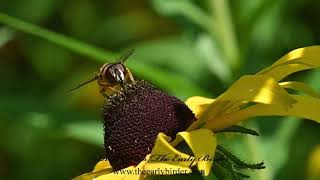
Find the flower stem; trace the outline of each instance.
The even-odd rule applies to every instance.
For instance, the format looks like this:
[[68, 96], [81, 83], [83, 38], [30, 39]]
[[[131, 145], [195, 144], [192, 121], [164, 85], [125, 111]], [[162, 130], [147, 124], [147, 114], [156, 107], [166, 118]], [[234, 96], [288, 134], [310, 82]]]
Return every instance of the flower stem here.
[[30, 23], [28, 23], [12, 17], [0, 12], [0, 22], [5, 24], [13, 28], [24, 32], [33, 35], [47, 40], [56, 44], [64, 47], [72, 51], [79, 53], [83, 55], [94, 59], [101, 60], [101, 62], [106, 62], [106, 59], [113, 59], [114, 57], [112, 54], [102, 50], [98, 48], [82, 42], [73, 38], [68, 37], [51, 31], [46, 30]]
[[[251, 161], [258, 161], [263, 160], [262, 150], [260, 149], [261, 145], [261, 140], [260, 142], [259, 138], [249, 136], [245, 136], [244, 138], [244, 142], [245, 142], [248, 149], [248, 154], [250, 154]], [[269, 173], [269, 168], [267, 162], [266, 164], [267, 168], [263, 171], [256, 171], [251, 174], [252, 179], [261, 180], [268, 180], [269, 178], [268, 174], [265, 172], [268, 171]], [[252, 121], [247, 123], [247, 126], [248, 124], [250, 128], [258, 129], [259, 132], [258, 124], [254, 121]]]
[[[10, 16], [0, 12], [0, 22], [16, 30], [38, 37], [65, 48], [78, 54], [88, 57], [97, 62], [102, 63], [106, 63], [110, 62], [114, 60], [116, 56], [111, 52], [86, 43], [68, 36], [51, 31], [41, 27]], [[201, 89], [192, 82], [187, 78], [178, 74], [173, 72], [165, 71], [159, 68], [156, 68], [152, 65], [148, 65], [139, 61], [134, 61], [134, 59], [126, 63], [133, 69], [137, 75], [158, 84], [161, 88], [165, 89], [170, 93], [177, 96], [184, 98], [191, 96], [195, 94], [200, 94], [205, 95], [207, 93]], [[182, 93], [181, 89], [187, 89]], [[175, 87], [182, 87], [180, 89]]]
[[235, 29], [233, 24], [230, 10], [228, 0], [209, 0], [210, 5], [211, 7], [213, 19], [216, 21], [213, 25], [218, 26], [214, 28], [216, 31], [214, 36], [219, 42], [223, 52], [225, 58], [233, 69], [236, 70], [240, 68], [240, 54], [238, 46], [237, 37], [236, 39]]

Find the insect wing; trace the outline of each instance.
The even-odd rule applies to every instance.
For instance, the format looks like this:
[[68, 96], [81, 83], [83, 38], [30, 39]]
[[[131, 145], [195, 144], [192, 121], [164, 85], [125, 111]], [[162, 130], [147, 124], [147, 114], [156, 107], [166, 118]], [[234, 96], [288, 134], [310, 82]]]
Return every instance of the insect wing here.
[[96, 75], [94, 77], [87, 80], [83, 82], [77, 86], [69, 90], [69, 92], [73, 91], [83, 86], [84, 86], [89, 83], [98, 79], [98, 77], [100, 76]]
[[116, 62], [123, 63], [134, 53], [135, 49], [133, 48], [129, 49], [129, 50], [124, 52], [122, 56], [118, 59], [117, 60]]

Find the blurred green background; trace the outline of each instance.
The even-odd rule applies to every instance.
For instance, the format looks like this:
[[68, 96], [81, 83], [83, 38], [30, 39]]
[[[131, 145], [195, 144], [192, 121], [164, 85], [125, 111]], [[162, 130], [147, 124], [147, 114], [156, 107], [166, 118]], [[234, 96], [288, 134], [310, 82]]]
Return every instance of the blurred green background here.
[[[120, 0], [116, 1], [100, 0], [0, 0], [0, 144], [0, 179], [68, 179], [92, 170], [94, 165], [104, 154], [100, 109], [103, 104], [103, 97], [99, 94], [97, 85], [93, 83], [72, 93], [66, 91], [94, 74], [104, 62], [111, 62], [125, 49], [133, 47], [137, 50], [126, 64], [137, 78], [147, 80], [167, 92], [184, 100], [188, 97], [196, 95], [215, 97], [227, 89], [229, 85], [242, 75], [255, 73], [271, 64], [283, 55], [293, 49], [320, 43], [320, 0], [277, 0], [233, 1], [215, 0]], [[261, 132], [262, 138], [239, 137], [229, 138], [221, 137], [221, 143], [244, 159], [252, 162], [264, 160], [268, 169], [258, 172], [249, 171], [253, 179], [316, 179], [315, 171], [320, 169], [320, 153], [314, 149], [320, 145], [320, 125], [310, 121], [297, 121], [293, 118], [263, 117], [245, 124]], [[296, 74], [291, 77], [307, 83], [320, 91], [320, 71], [310, 71]], [[56, 32], [64, 36], [49, 32]]]

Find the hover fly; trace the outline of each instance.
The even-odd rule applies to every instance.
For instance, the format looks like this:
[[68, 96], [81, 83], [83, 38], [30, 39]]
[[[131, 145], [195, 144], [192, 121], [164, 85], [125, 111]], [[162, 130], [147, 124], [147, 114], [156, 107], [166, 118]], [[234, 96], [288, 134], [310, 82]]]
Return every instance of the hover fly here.
[[100, 69], [99, 73], [97, 74], [92, 78], [80, 84], [76, 87], [70, 90], [71, 91], [75, 90], [87, 84], [96, 80], [100, 88], [100, 93], [105, 97], [107, 97], [117, 92], [122, 88], [123, 88], [125, 83], [130, 83], [134, 81], [134, 79], [129, 69], [124, 66], [124, 62], [133, 54], [134, 50], [135, 49], [131, 49], [127, 51], [119, 58], [113, 63], [107, 63], [103, 65]]

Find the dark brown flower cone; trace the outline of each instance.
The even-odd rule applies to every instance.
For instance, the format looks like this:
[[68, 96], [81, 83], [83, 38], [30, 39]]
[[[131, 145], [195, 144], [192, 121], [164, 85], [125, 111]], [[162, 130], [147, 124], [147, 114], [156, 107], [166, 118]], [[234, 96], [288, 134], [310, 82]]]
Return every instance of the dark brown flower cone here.
[[178, 132], [186, 130], [196, 118], [190, 109], [182, 101], [155, 88], [145, 81], [137, 81], [131, 84], [126, 84], [124, 89], [119, 93], [113, 95], [107, 98], [103, 110], [104, 136], [104, 144], [107, 158], [115, 171], [125, 168], [132, 165], [136, 165], [143, 161], [146, 155], [150, 153], [155, 142], [158, 133], [162, 132], [171, 137], [174, 138]]

